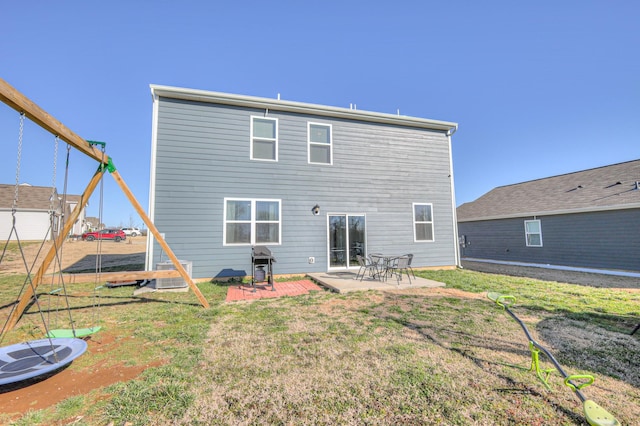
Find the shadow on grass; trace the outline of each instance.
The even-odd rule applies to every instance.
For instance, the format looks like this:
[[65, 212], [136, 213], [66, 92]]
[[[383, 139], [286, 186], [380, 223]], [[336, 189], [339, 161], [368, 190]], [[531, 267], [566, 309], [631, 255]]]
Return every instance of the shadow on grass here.
[[[24, 316], [54, 313], [61, 310], [77, 311], [91, 309], [98, 309], [101, 307], [127, 306], [139, 304], [154, 303], [174, 305], [194, 306], [198, 307], [202, 305], [200, 303], [192, 302], [169, 300], [154, 299], [138, 296], [97, 296], [98, 300], [94, 303], [84, 305], [58, 308], [36, 310], [33, 312], [29, 312], [35, 304], [35, 298], [25, 307], [23, 315]], [[68, 299], [84, 299], [91, 298], [93, 301], [94, 295], [81, 296], [67, 295]], [[0, 310], [12, 307], [18, 303], [17, 299], [16, 301], [0, 306]], [[124, 299], [113, 302], [104, 301], [103, 298], [114, 299]], [[48, 293], [40, 293], [38, 297], [48, 295]]]
[[[62, 271], [65, 273], [90, 273], [96, 271], [96, 266], [99, 262], [100, 270], [103, 272], [138, 271], [144, 271], [144, 266], [145, 254], [134, 253], [129, 255], [115, 254], [87, 255], [75, 263], [69, 266]], [[123, 261], [129, 261], [126, 263]]]

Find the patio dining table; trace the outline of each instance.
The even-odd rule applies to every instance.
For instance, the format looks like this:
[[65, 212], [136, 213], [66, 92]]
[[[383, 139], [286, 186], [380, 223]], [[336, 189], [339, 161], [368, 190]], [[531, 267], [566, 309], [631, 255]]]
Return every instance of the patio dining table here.
[[372, 262], [376, 264], [378, 269], [377, 278], [382, 281], [386, 279], [392, 268], [394, 260], [404, 256], [405, 255], [396, 255], [398, 254], [390, 255], [378, 253], [370, 255]]

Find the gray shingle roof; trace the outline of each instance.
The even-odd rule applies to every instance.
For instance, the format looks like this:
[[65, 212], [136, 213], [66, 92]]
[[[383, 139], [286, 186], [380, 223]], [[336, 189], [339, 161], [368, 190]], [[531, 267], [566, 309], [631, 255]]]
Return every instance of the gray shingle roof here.
[[474, 201], [464, 204], [457, 208], [458, 222], [538, 215], [625, 208], [640, 208], [640, 159], [622, 163], [510, 185], [495, 188]]
[[[18, 209], [41, 210], [49, 210], [50, 206], [50, 199], [52, 192], [52, 187], [47, 187], [24, 185], [20, 185], [18, 189], [18, 200], [17, 207]], [[0, 208], [5, 209], [12, 209], [15, 190], [15, 185], [0, 184]], [[57, 195], [57, 190], [55, 194]]]

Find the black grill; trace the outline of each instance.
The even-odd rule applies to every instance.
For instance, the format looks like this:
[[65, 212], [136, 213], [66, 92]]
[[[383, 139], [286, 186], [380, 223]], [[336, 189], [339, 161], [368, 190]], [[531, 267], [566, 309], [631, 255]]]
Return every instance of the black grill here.
[[261, 283], [266, 283], [271, 286], [271, 290], [275, 291], [273, 280], [273, 265], [276, 261], [270, 249], [265, 246], [254, 246], [252, 249], [251, 262], [252, 260], [252, 291], [256, 292], [256, 284]]

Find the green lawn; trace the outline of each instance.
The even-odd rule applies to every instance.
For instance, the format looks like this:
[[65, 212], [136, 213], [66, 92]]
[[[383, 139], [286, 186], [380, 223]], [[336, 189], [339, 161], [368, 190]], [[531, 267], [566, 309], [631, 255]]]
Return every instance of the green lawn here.
[[[72, 285], [75, 324], [100, 324], [104, 329], [94, 337], [94, 343], [114, 340], [113, 351], [100, 352], [94, 345], [68, 368], [73, 372], [90, 375], [98, 366], [149, 367], [135, 379], [96, 388], [85, 395], [68, 398], [52, 407], [20, 413], [0, 413], [0, 423], [30, 424], [142, 425], [151, 424], [228, 425], [247, 424], [321, 424], [388, 425], [403, 424], [488, 425], [585, 424], [580, 402], [556, 373], [550, 377], [550, 391], [527, 368], [531, 360], [526, 339], [518, 324], [484, 296], [490, 290], [513, 295], [518, 299], [511, 309], [524, 321], [540, 343], [547, 347], [570, 374], [592, 374], [597, 380], [582, 392], [614, 414], [622, 424], [633, 425], [640, 415], [640, 334], [628, 336], [640, 319], [640, 290], [602, 289], [459, 270], [419, 272], [421, 276], [447, 283], [445, 291], [425, 289], [402, 292], [359, 292], [342, 295], [321, 291], [304, 296], [225, 304], [226, 285], [211, 283], [199, 284], [212, 307], [201, 309], [193, 293], [149, 293], [133, 298], [131, 287], [100, 289], [100, 310], [94, 309], [93, 284]], [[6, 335], [2, 345], [42, 337], [41, 319], [33, 307], [15, 330]], [[24, 277], [0, 277], [0, 296], [3, 306], [14, 300]], [[61, 299], [42, 295], [40, 304], [51, 311]]]

